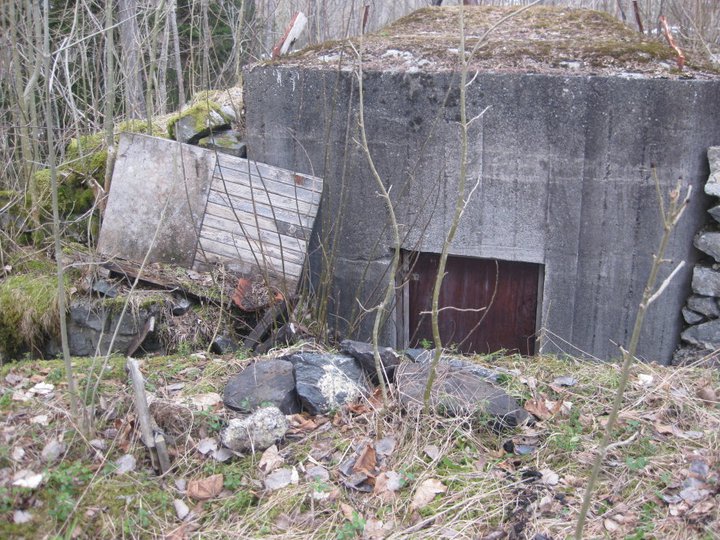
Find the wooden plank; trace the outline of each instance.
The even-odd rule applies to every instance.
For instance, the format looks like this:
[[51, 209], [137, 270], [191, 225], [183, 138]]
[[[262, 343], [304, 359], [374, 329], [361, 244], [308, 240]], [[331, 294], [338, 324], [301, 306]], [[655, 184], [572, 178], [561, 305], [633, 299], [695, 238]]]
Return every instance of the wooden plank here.
[[291, 171], [283, 170], [264, 164], [233, 156], [225, 155], [220, 155], [215, 170], [216, 172], [219, 166], [222, 169], [230, 169], [241, 172], [250, 172], [251, 175], [306, 189], [318, 193], [322, 193], [323, 185], [323, 180], [315, 176], [302, 174]]
[[282, 318], [283, 321], [287, 320], [288, 314], [288, 307], [285, 301], [281, 301], [266, 311], [261, 320], [246, 337], [243, 343], [243, 347], [247, 349], [252, 350], [261, 343], [263, 339], [275, 324], [278, 319]]
[[232, 183], [227, 183], [218, 187], [213, 184], [212, 190], [233, 198], [239, 198], [255, 204], [257, 206], [262, 205], [278, 209], [283, 209], [303, 215], [307, 215], [311, 214], [317, 210], [317, 205], [313, 203], [297, 200], [292, 194], [288, 195], [269, 194], [259, 186], [248, 186]]
[[274, 246], [264, 242], [238, 235], [234, 235], [225, 231], [203, 227], [201, 238], [222, 243], [228, 246], [232, 249], [243, 249], [255, 254], [260, 258], [261, 254], [267, 257], [273, 257], [279, 261], [284, 260], [301, 264], [304, 259], [304, 252], [287, 250], [287, 252], [279, 246]]
[[253, 206], [252, 202], [242, 199], [232, 198], [232, 205], [227, 195], [211, 189], [208, 199], [208, 207], [212, 204], [229, 209], [232, 214], [233, 209], [238, 215], [242, 213], [252, 215], [256, 213], [261, 216], [279, 221], [283, 221], [292, 225], [296, 225], [311, 229], [314, 219], [314, 215], [300, 215], [294, 212], [276, 208], [272, 209], [264, 205], [257, 205]]
[[266, 231], [262, 229], [258, 230], [254, 224], [243, 224], [242, 226], [238, 223], [206, 214], [205, 220], [203, 224], [203, 229], [207, 228], [213, 232], [204, 236], [210, 237], [214, 236], [217, 231], [223, 232], [243, 238], [253, 245], [257, 242], [280, 248], [298, 254], [302, 257], [306, 250], [306, 242], [274, 232]]
[[[278, 257], [267, 254], [264, 259], [260, 253], [255, 254], [245, 246], [230, 245], [213, 239], [200, 237], [200, 242], [202, 250], [205, 254], [209, 262], [230, 262], [240, 260], [246, 265], [253, 266], [260, 266], [259, 271], [266, 270], [274, 275], [279, 276], [283, 276], [283, 261]], [[289, 277], [299, 278], [301, 274], [302, 268], [301, 264], [286, 260], [284, 262], [285, 275]], [[204, 262], [203, 258], [199, 253], [195, 259]]]
[[316, 191], [307, 189], [294, 183], [282, 182], [275, 178], [269, 178], [252, 174], [248, 175], [248, 171], [238, 171], [234, 169], [225, 167], [217, 167], [213, 177], [213, 184], [219, 184], [225, 183], [229, 184], [258, 187], [265, 190], [269, 193], [281, 195], [289, 195], [304, 201], [317, 203], [321, 197], [321, 193]]
[[245, 212], [233, 211], [231, 208], [211, 202], [207, 205], [206, 214], [235, 223], [242, 223], [243, 225], [258, 226], [262, 230], [270, 232], [279, 232], [287, 236], [307, 241], [310, 237], [312, 232], [309, 228], [279, 220], [275, 220], [258, 214], [249, 214]]
[[244, 273], [265, 272], [277, 277], [282, 277], [291, 288], [297, 285], [306, 257], [307, 247], [322, 195], [323, 183], [322, 179], [227, 155], [218, 155], [201, 230], [196, 257], [197, 264], [205, 263], [203, 252], [209, 262], [221, 262], [229, 267], [241, 268]]
[[237, 209], [235, 211], [227, 206], [209, 201], [206, 212], [216, 217], [225, 219], [232, 221], [250, 225], [254, 225], [256, 218], [261, 228], [270, 231], [275, 229], [288, 236], [302, 240], [308, 240], [313, 230], [298, 224], [263, 216], [259, 213], [251, 214], [246, 212], [242, 212]]

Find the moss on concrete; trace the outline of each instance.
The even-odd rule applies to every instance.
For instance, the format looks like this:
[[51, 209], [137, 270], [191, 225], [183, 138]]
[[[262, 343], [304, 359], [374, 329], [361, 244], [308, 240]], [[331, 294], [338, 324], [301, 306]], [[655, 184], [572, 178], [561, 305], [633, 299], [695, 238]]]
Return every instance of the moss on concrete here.
[[231, 120], [222, 112], [221, 107], [217, 102], [206, 100], [199, 101], [187, 109], [170, 118], [167, 124], [167, 129], [169, 138], [176, 140], [176, 132], [175, 127], [177, 122], [188, 117], [192, 118], [193, 122], [193, 129], [198, 133], [204, 130], [208, 127], [208, 118], [212, 113], [216, 113], [227, 120], [229, 124]]
[[[583, 75], [590, 73], [611, 75], [620, 72], [642, 73], [651, 76], [671, 76], [676, 74], [676, 54], [662, 38], [644, 36], [607, 13], [590, 10], [536, 6], [495, 27], [504, 18], [516, 11], [518, 7], [465, 7], [466, 46], [468, 51], [490, 30], [471, 62], [471, 70], [552, 73], [569, 71], [563, 62], [572, 61], [580, 65], [571, 72]], [[363, 39], [363, 62], [365, 70], [436, 71], [458, 69], [459, 23], [460, 7], [426, 7]], [[335, 69], [340, 61], [350, 66], [355, 63], [360, 44], [356, 39], [337, 42], [328, 42], [273, 61], [272, 64]], [[687, 58], [684, 74], [699, 77], [716, 77], [720, 70], [700, 56]]]

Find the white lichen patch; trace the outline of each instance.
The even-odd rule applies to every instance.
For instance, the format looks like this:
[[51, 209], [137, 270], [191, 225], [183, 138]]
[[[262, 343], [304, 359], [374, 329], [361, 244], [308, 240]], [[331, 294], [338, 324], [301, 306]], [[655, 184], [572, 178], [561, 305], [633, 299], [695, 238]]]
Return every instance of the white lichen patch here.
[[362, 389], [344, 373], [334, 365], [327, 364], [323, 366], [324, 373], [317, 382], [317, 386], [323, 396], [326, 400], [328, 408], [333, 409], [337, 408], [344, 403], [352, 400], [358, 397], [362, 394]]

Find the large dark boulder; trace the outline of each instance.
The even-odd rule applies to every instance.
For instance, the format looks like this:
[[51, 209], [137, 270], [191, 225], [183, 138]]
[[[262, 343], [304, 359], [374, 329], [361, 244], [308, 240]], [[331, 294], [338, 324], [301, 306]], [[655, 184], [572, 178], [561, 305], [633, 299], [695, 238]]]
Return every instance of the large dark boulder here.
[[[441, 361], [437, 367], [435, 381], [430, 395], [431, 407], [436, 413], [448, 416], [466, 416], [477, 421], [489, 419], [498, 427], [513, 427], [531, 421], [530, 415], [520, 406], [518, 402], [504, 391], [476, 373], [461, 366], [453, 366]], [[405, 362], [396, 369], [396, 382], [400, 403], [406, 410], [417, 410], [423, 407], [423, 397], [429, 374], [430, 364]]]
[[295, 386], [294, 368], [291, 362], [277, 359], [257, 361], [249, 366], [239, 374], [231, 378], [224, 390], [224, 403], [226, 407], [240, 412], [249, 413], [266, 404], [271, 404], [277, 407], [285, 414], [293, 414], [301, 411]]
[[326, 354], [307, 352], [300, 352], [282, 358], [292, 362], [295, 369], [296, 390], [304, 409], [311, 414], [325, 414], [367, 393], [368, 389], [365, 375], [358, 361], [349, 356], [337, 354]]
[[[374, 383], [378, 382], [374, 356], [373, 345], [363, 342], [349, 340], [345, 340], [340, 343], [340, 352], [351, 356], [359, 362], [362, 368], [369, 376]], [[395, 369], [400, 362], [400, 357], [391, 347], [379, 347], [379, 352], [382, 366], [387, 379], [391, 382], [394, 380], [394, 373]]]

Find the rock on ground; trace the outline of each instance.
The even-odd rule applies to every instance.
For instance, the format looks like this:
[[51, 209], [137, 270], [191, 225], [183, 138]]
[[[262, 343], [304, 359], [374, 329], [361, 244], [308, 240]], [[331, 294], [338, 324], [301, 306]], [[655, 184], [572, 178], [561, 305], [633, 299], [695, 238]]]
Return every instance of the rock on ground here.
[[[530, 421], [530, 415], [521, 408], [517, 401], [501, 389], [488, 382], [485, 378], [461, 366], [453, 366], [441, 361], [437, 367], [436, 379], [431, 392], [431, 406], [438, 413], [448, 416], [463, 416], [474, 417], [478, 420], [488, 415], [498, 425], [504, 427], [513, 427]], [[423, 407], [423, 396], [429, 373], [430, 363], [413, 363], [407, 362], [400, 365], [396, 371], [396, 384], [401, 405], [406, 409], [417, 409]]]
[[[493, 381], [497, 381], [501, 373], [470, 362], [449, 356], [441, 355], [440, 362], [457, 369], [461, 369], [470, 372], [482, 378]], [[430, 350], [426, 349], [407, 349], [404, 354], [413, 361], [421, 364], [430, 362], [434, 355], [434, 349]]]
[[221, 433], [222, 443], [229, 449], [240, 452], [250, 451], [255, 452], [265, 450], [283, 438], [288, 429], [288, 422], [282, 412], [276, 407], [263, 407], [245, 419], [231, 419]]
[[[343, 340], [340, 345], [340, 352], [351, 356], [359, 362], [362, 368], [371, 378], [374, 382], [378, 382], [377, 377], [373, 347], [371, 344], [349, 340]], [[399, 356], [391, 347], [380, 347], [379, 352], [382, 366], [386, 375], [386, 379], [392, 382], [394, 379], [394, 372], [397, 366], [400, 362]]]
[[358, 362], [353, 357], [336, 354], [326, 354], [304, 352], [293, 354], [283, 358], [293, 363], [295, 370], [296, 390], [303, 406], [310, 414], [325, 414], [334, 409], [361, 396], [368, 389], [363, 371]]
[[285, 414], [293, 414], [301, 411], [295, 386], [294, 368], [291, 362], [277, 359], [271, 359], [254, 362], [239, 374], [231, 378], [225, 388], [223, 401], [226, 407], [243, 412], [252, 412], [265, 403], [273, 404]]

